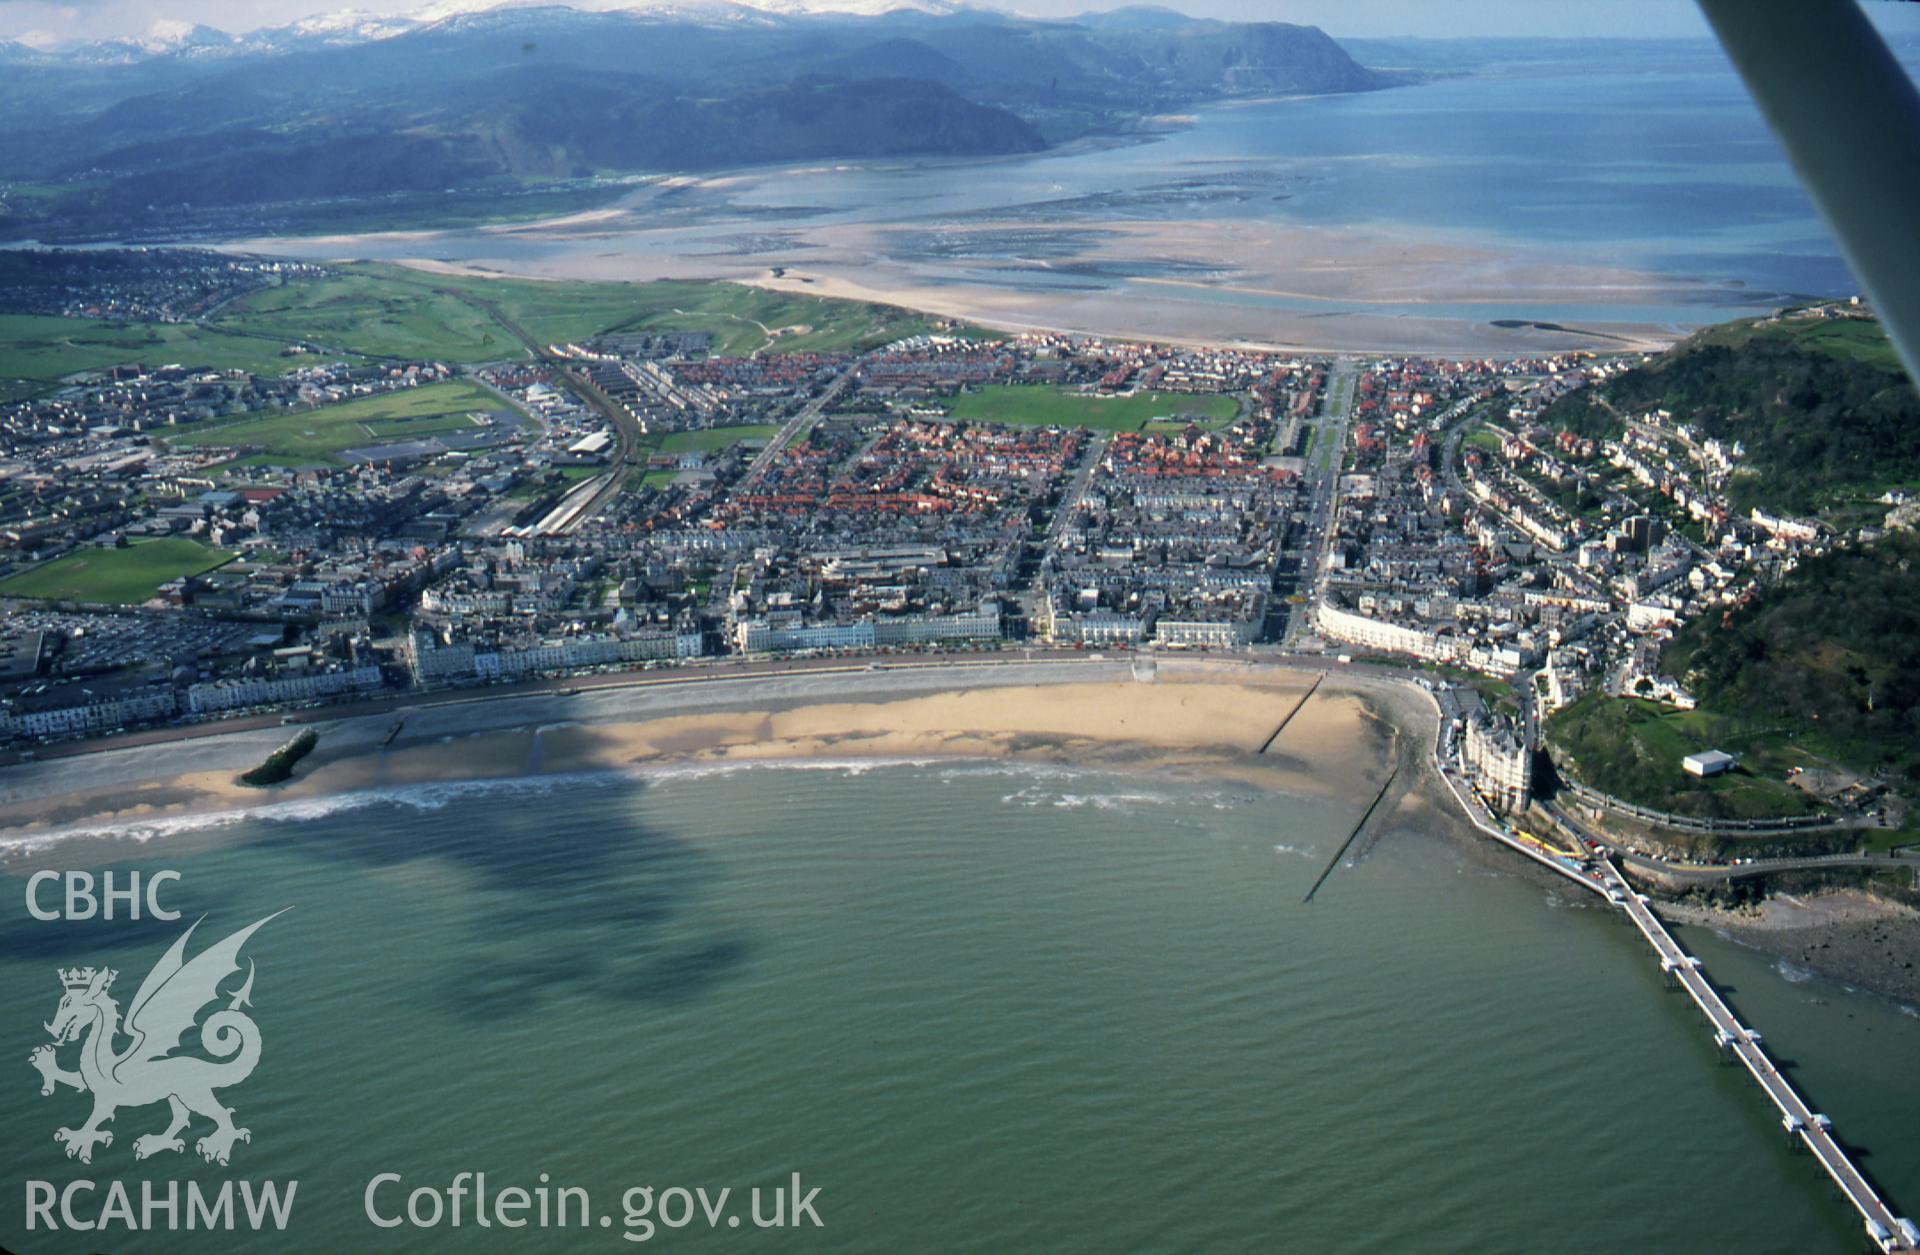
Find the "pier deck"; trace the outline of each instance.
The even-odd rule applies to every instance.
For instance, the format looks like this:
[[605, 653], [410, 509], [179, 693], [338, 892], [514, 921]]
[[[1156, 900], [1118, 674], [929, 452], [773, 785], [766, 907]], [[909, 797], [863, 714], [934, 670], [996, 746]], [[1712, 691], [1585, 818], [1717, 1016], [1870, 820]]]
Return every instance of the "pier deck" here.
[[1616, 887], [1609, 896], [1624, 911], [1659, 956], [1663, 972], [1680, 984], [1715, 1030], [1717, 1043], [1740, 1061], [1781, 1113], [1783, 1130], [1805, 1144], [1850, 1203], [1859, 1211], [1875, 1244], [1883, 1251], [1915, 1250], [1910, 1223], [1894, 1215], [1833, 1137], [1830, 1121], [1813, 1111], [1764, 1052], [1761, 1036], [1743, 1024], [1708, 982], [1699, 960], [1680, 947], [1648, 905], [1646, 898], [1629, 888], [1611, 861], [1601, 860]]
[[1876, 1249], [1887, 1253], [1920, 1250], [1920, 1230], [1909, 1220], [1898, 1216], [1873, 1188], [1834, 1136], [1831, 1120], [1813, 1111], [1765, 1053], [1761, 1035], [1743, 1024], [1713, 988], [1699, 959], [1688, 953], [1675, 941], [1641, 894], [1635, 892], [1609, 858], [1595, 859], [1592, 871], [1548, 854], [1508, 832], [1460, 777], [1450, 770], [1444, 756], [1437, 756], [1437, 769], [1478, 830], [1602, 897], [1626, 915], [1657, 954], [1663, 972], [1684, 988], [1714, 1030], [1716, 1043], [1740, 1061], [1780, 1113], [1783, 1130], [1806, 1147], [1861, 1217], [1868, 1238]]

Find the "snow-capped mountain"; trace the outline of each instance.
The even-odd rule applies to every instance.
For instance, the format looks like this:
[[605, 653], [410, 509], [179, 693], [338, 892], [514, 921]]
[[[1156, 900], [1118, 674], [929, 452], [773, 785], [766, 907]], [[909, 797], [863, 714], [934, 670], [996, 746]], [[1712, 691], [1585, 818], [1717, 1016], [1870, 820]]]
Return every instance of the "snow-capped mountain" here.
[[207, 25], [169, 19], [160, 19], [153, 22], [144, 34], [128, 42], [151, 55], [159, 55], [230, 50], [235, 41], [233, 36]]
[[249, 47], [265, 50], [308, 46], [345, 45], [389, 38], [417, 29], [420, 23], [409, 17], [377, 13], [359, 8], [350, 8], [312, 16], [282, 26], [261, 28], [250, 32], [242, 38]]
[[162, 19], [154, 22], [141, 34], [133, 37], [95, 41], [52, 51], [51, 55], [60, 60], [78, 64], [99, 65], [125, 64], [161, 56], [203, 57], [231, 55], [239, 47], [233, 36], [209, 26], [181, 21]]
[[431, 27], [481, 16], [539, 11], [550, 20], [568, 9], [583, 13], [614, 14], [715, 25], [754, 24], [818, 15], [879, 16], [900, 10], [943, 15], [966, 11], [969, 6], [954, 0], [578, 0], [562, 5], [550, 0], [434, 0], [423, 6], [394, 14], [355, 7], [321, 13], [286, 24], [253, 29], [237, 36], [205, 25], [167, 19], [156, 21], [140, 36], [95, 41], [41, 50], [0, 40], [0, 63], [51, 59], [72, 64], [101, 65], [126, 64], [156, 57], [212, 58], [246, 54], [270, 54], [381, 41]]
[[[793, 17], [820, 15], [876, 16], [899, 10], [944, 14], [963, 11], [967, 6], [952, 0], [576, 0], [566, 6], [583, 11], [706, 20], [748, 17], [757, 14]], [[552, 7], [551, 0], [436, 0], [425, 7], [409, 11], [407, 17], [424, 26], [461, 16], [504, 9]]]

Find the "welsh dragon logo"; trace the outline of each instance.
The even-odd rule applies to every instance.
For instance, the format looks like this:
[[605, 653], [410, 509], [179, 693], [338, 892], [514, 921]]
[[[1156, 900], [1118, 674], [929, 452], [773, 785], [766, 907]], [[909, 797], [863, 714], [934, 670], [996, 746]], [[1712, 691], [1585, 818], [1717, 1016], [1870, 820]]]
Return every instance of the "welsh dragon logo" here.
[[[110, 992], [117, 974], [113, 969], [60, 969], [59, 976], [66, 991], [51, 1022], [44, 1026], [55, 1042], [35, 1048], [28, 1060], [42, 1077], [42, 1095], [51, 1095], [62, 1084], [93, 1095], [93, 1114], [79, 1129], [62, 1127], [53, 1135], [71, 1157], [90, 1164], [96, 1146], [111, 1146], [114, 1134], [102, 1127], [122, 1108], [167, 1102], [172, 1116], [165, 1131], [138, 1136], [133, 1143], [136, 1160], [185, 1148], [181, 1135], [196, 1114], [212, 1121], [215, 1127], [195, 1145], [205, 1160], [227, 1165], [235, 1143], [250, 1141], [250, 1130], [234, 1125], [232, 1111], [214, 1093], [246, 1081], [260, 1060], [261, 1038], [256, 1022], [241, 1009], [250, 1006], [255, 973], [250, 959], [245, 982], [199, 1024], [201, 1049], [211, 1058], [174, 1054], [204, 1008], [224, 997], [217, 987], [239, 968], [239, 950], [254, 932], [284, 911], [236, 932], [187, 961], [185, 948], [199, 921], [185, 931], [147, 975], [128, 1007], [124, 1024]], [[80, 1041], [79, 1070], [69, 1072], [58, 1065], [58, 1048]]]

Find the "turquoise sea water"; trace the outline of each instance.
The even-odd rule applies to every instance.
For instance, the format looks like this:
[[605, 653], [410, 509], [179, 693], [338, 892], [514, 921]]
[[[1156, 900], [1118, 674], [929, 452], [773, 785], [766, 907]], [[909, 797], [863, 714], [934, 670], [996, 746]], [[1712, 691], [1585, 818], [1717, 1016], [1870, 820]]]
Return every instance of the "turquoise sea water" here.
[[[207, 916], [196, 945], [291, 905], [249, 944], [264, 1057], [254, 1077], [224, 1094], [252, 1135], [226, 1171], [175, 1155], [136, 1164], [131, 1139], [165, 1122], [160, 1108], [124, 1111], [91, 1168], [64, 1158], [51, 1133], [86, 1114], [79, 1094], [42, 1098], [26, 1060], [60, 996], [55, 967], [107, 963], [122, 969], [123, 1003], [178, 925], [42, 923], [24, 917], [21, 875], [59, 854], [13, 859], [0, 886], [0, 1056], [14, 1061], [0, 1095], [0, 1244], [21, 1251], [612, 1251], [631, 1248], [621, 1194], [631, 1186], [735, 1188], [728, 1211], [748, 1215], [747, 1189], [803, 1179], [824, 1229], [656, 1228], [647, 1246], [823, 1250], [1854, 1251], [1859, 1227], [1736, 1070], [1719, 1065], [1703, 1023], [1660, 979], [1640, 940], [1611, 916], [1426, 836], [1392, 832], [1301, 905], [1355, 809], [1213, 783], [1045, 768], [954, 764], [581, 777], [433, 788], [120, 847], [119, 869], [178, 868], [177, 906]], [[1688, 935], [1815, 1102], [1832, 1114], [1897, 1205], [1920, 1198], [1920, 1021], [1885, 1002], [1782, 976], [1768, 961], [1704, 935]], [[299, 1181], [288, 1231], [266, 1237], [23, 1233], [25, 1181], [228, 1179]], [[503, 1186], [583, 1186], [597, 1223], [563, 1230], [376, 1229], [362, 1211], [368, 1180], [401, 1174], [377, 1205], [397, 1214], [411, 1186], [444, 1186], [465, 1170]]]

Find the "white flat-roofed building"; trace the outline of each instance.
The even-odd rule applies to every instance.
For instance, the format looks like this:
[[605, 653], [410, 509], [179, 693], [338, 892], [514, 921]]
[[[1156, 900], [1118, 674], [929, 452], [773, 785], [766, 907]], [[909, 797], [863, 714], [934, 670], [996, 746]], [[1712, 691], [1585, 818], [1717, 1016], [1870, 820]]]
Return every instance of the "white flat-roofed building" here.
[[1685, 756], [1682, 760], [1683, 770], [1692, 775], [1703, 778], [1719, 775], [1732, 770], [1737, 764], [1737, 760], [1734, 756], [1718, 750], [1710, 750]]

